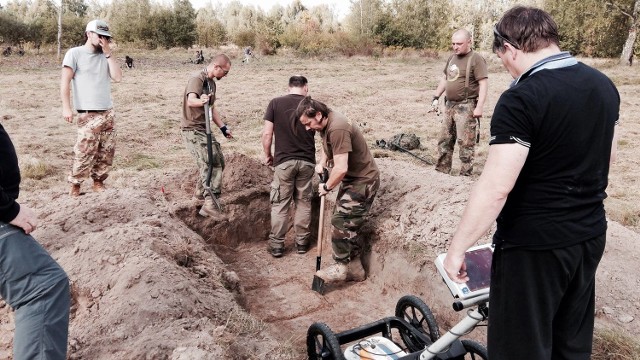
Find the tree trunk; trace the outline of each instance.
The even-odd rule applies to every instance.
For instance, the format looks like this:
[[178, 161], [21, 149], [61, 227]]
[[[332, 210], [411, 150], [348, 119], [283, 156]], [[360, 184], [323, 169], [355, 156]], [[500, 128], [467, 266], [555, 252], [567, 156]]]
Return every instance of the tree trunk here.
[[631, 22], [627, 39], [625, 42], [620, 58], [620, 63], [624, 65], [631, 66], [633, 59], [635, 42], [637, 37], [638, 21], [638, 17], [640, 10], [640, 0], [635, 0], [634, 6], [633, 13], [629, 15]]
[[629, 34], [625, 43], [620, 57], [620, 63], [623, 65], [631, 66], [632, 64], [634, 52], [634, 46], [637, 35], [637, 32], [634, 25], [629, 31]]
[[58, 24], [57, 47], [57, 57], [59, 61], [61, 57], [61, 48], [62, 28], [62, 24], [63, 4], [63, 0], [60, 0], [60, 5], [58, 13]]

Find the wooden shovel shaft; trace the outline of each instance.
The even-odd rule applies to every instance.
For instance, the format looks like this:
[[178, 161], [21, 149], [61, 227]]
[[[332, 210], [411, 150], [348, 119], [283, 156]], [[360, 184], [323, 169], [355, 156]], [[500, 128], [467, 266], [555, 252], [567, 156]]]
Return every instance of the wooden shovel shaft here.
[[317, 247], [316, 272], [320, 270], [322, 251], [323, 237], [324, 223], [323, 219], [324, 219], [325, 196], [320, 196], [320, 206], [318, 234]]

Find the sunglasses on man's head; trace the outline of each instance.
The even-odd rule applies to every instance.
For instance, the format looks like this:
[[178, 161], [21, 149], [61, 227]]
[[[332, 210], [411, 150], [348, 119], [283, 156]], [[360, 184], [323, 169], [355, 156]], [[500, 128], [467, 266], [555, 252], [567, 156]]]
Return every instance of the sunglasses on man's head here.
[[512, 41], [505, 36], [500, 33], [497, 29], [497, 25], [494, 25], [493, 30], [494, 36], [499, 39], [503, 40], [504, 42], [508, 43], [516, 49], [520, 50], [520, 47], [517, 45]]

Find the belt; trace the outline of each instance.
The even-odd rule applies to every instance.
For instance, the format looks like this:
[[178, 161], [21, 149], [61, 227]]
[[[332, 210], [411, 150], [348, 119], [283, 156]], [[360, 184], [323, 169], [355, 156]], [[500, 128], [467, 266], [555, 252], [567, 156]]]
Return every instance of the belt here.
[[108, 111], [109, 110], [77, 110], [78, 113], [100, 113]]
[[447, 103], [451, 103], [452, 105], [470, 103], [470, 102], [475, 103], [477, 103], [478, 99], [476, 98], [468, 98], [466, 99], [458, 101], [455, 101], [447, 99]]

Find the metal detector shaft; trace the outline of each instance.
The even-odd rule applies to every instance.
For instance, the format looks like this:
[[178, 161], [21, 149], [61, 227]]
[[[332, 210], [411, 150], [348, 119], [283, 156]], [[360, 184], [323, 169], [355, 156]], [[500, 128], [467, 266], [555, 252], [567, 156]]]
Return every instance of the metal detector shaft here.
[[395, 146], [400, 150], [430, 165], [433, 165], [433, 163], [429, 161], [428, 160], [418, 156], [406, 149], [398, 145], [394, 144], [394, 146]]
[[207, 160], [208, 168], [207, 175], [205, 183], [205, 189], [209, 194], [217, 208], [222, 212], [222, 207], [217, 198], [211, 189], [211, 180], [213, 168], [213, 161], [212, 138], [210, 122], [210, 107], [208, 102], [204, 104], [205, 116], [205, 123], [207, 144], [207, 148], [208, 162]]

